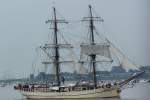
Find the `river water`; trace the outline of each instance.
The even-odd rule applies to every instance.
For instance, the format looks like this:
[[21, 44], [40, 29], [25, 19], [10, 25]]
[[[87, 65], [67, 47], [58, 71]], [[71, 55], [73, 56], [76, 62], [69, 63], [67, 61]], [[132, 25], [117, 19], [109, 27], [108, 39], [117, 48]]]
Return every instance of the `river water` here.
[[[137, 83], [134, 87], [130, 88], [126, 88], [122, 90], [120, 99], [116, 98], [112, 99], [113, 98], [109, 99], [91, 99], [94, 100], [150, 100], [150, 83]], [[24, 99], [26, 98], [24, 97], [18, 92], [13, 89], [13, 86], [7, 86], [5, 87], [0, 87], [0, 100], [26, 100], [28, 99]], [[91, 100], [90, 98], [89, 100]]]

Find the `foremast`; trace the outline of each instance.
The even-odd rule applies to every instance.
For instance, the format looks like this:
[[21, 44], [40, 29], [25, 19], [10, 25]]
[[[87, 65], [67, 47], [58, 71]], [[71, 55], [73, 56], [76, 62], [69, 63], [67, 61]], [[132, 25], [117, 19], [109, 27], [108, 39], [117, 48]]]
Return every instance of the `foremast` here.
[[60, 76], [60, 64], [59, 57], [60, 59], [59, 51], [60, 47], [59, 49], [60, 45], [58, 43], [58, 23], [68, 23], [64, 20], [58, 20], [57, 18], [56, 11], [55, 7], [53, 7], [53, 11], [54, 19], [46, 21], [46, 23], [50, 23], [53, 24], [53, 28], [49, 28], [53, 30], [54, 33], [53, 36], [54, 34], [53, 38], [54, 36], [53, 40], [53, 44], [52, 45], [54, 46], [52, 46], [54, 49], [54, 57], [53, 62], [54, 66], [56, 69], [56, 74], [57, 86], [59, 87], [61, 85]]

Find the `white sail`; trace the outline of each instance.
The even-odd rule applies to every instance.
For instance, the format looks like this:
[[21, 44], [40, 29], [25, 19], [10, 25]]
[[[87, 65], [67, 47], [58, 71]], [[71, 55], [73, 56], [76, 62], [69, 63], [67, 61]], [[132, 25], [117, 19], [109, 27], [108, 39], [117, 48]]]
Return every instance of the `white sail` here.
[[109, 58], [111, 58], [109, 47], [109, 45], [105, 43], [101, 44], [94, 44], [96, 45], [84, 44], [80, 45], [81, 47], [81, 53], [85, 54], [86, 55], [94, 55], [92, 54], [103, 56]]
[[124, 57], [121, 63], [121, 66], [125, 68], [126, 70], [130, 69], [134, 69], [138, 70], [137, 65], [133, 63], [130, 61], [129, 60], [127, 57]]
[[132, 69], [137, 70], [139, 70], [139, 66], [134, 63], [125, 55], [117, 48], [108, 40], [110, 43], [110, 51], [113, 56], [114, 54], [116, 58], [117, 57], [118, 60], [120, 65], [122, 66], [120, 67], [122, 67], [126, 70]]

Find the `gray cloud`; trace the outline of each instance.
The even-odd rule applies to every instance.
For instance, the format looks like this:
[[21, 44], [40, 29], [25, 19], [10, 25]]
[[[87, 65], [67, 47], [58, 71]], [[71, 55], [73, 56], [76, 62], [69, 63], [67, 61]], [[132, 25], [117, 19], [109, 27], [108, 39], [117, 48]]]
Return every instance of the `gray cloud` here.
[[[122, 50], [136, 63], [140, 65], [146, 65], [150, 64], [150, 57], [148, 54], [150, 50], [149, 40], [150, 34], [150, 30], [149, 28], [150, 24], [149, 20], [150, 16], [149, 9], [149, 0], [95, 0], [91, 1], [85, 0], [44, 0], [45, 1], [39, 0], [12, 0], [14, 1], [6, 0], [0, 0], [0, 47], [1, 45], [0, 54], [0, 77], [4, 75], [1, 75], [8, 69], [12, 71], [18, 75], [16, 76], [27, 76], [31, 72], [31, 68], [32, 62], [36, 54], [35, 52], [35, 48], [46, 41], [47, 41], [48, 31], [48, 26], [44, 22], [50, 15], [51, 10], [50, 9], [54, 4], [61, 14], [67, 19], [77, 20], [80, 19], [87, 14], [87, 5], [91, 2], [96, 12], [104, 18], [105, 22], [105, 31], [106, 31], [105, 35], [118, 47]], [[51, 3], [55, 1], [55, 4]]]

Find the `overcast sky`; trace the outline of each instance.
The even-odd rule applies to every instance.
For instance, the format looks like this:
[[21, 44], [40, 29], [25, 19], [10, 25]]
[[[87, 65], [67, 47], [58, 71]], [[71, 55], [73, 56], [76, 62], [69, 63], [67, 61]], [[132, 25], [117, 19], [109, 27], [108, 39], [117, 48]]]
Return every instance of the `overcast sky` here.
[[[0, 0], [0, 78], [11, 77], [15, 77], [15, 76], [19, 77], [28, 76], [31, 70], [32, 63], [36, 56], [35, 48], [42, 44], [48, 39], [47, 37], [49, 32], [48, 27], [45, 22], [49, 17], [51, 12], [51, 8], [55, 5], [56, 9], [62, 14], [64, 18], [71, 20], [78, 20], [85, 16], [88, 10], [88, 4], [91, 3], [96, 12], [104, 19], [105, 36], [109, 39], [126, 54], [130, 57], [130, 59], [139, 65], [150, 65], [150, 58], [149, 54], [150, 48], [150, 27], [149, 29], [150, 23], [150, 13], [149, 9], [150, 5], [150, 0]], [[79, 32], [74, 34], [80, 34]]]

